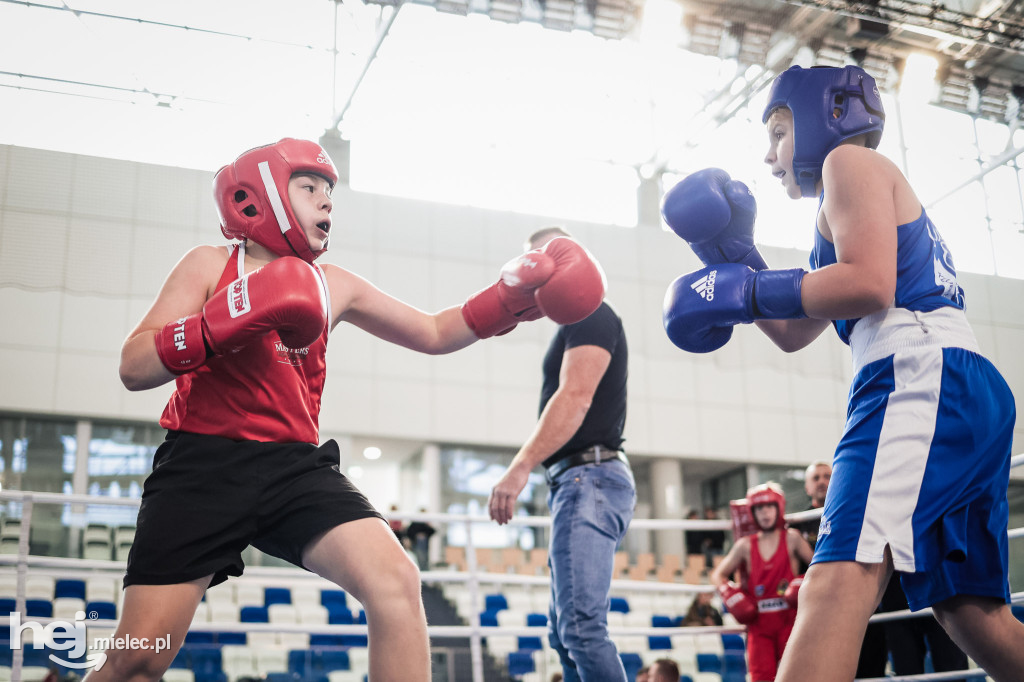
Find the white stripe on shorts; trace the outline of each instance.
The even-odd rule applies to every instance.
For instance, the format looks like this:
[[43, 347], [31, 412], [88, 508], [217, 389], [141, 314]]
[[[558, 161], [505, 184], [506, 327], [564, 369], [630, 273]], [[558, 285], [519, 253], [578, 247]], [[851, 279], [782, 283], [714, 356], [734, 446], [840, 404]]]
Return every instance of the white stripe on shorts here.
[[880, 562], [886, 542], [890, 545], [895, 569], [903, 571], [915, 571], [913, 515], [917, 505], [935, 427], [940, 391], [943, 358], [942, 347], [927, 347], [898, 352], [893, 357], [895, 388], [889, 398], [879, 436], [879, 441], [866, 504], [864, 519], [856, 555], [857, 561]]

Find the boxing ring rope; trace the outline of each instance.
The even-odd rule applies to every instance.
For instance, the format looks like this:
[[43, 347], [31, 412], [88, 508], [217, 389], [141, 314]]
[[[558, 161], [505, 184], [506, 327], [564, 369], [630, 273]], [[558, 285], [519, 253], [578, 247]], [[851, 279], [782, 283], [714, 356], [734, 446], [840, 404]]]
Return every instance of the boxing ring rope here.
[[[483, 638], [496, 635], [542, 637], [542, 642], [547, 633], [547, 626], [484, 626], [480, 624], [480, 614], [483, 606], [481, 588], [485, 585], [549, 586], [549, 577], [480, 571], [473, 542], [473, 525], [493, 523], [487, 516], [448, 514], [391, 514], [390, 519], [415, 520], [451, 525], [464, 524], [467, 571], [421, 571], [422, 582], [432, 584], [465, 583], [470, 597], [470, 624], [462, 626], [427, 625], [430, 637], [468, 638], [474, 682], [483, 682]], [[0, 501], [22, 502], [18, 555], [0, 555], [0, 568], [15, 566], [17, 578], [16, 610], [24, 612], [28, 567], [33, 567], [33, 575], [52, 575], [64, 578], [105, 576], [116, 577], [122, 576], [126, 563], [118, 561], [88, 560], [28, 555], [29, 537], [33, 507], [37, 504], [116, 506], [139, 506], [139, 499], [4, 490], [0, 492]], [[190, 625], [190, 632], [236, 631], [341, 635], [367, 635], [367, 625], [321, 625], [290, 623], [203, 622]], [[245, 575], [230, 580], [235, 581], [299, 585], [316, 583], [325, 588], [334, 588], [334, 583], [301, 569], [252, 566], [245, 569]], [[634, 627], [609, 625], [611, 636], [660, 636], [745, 633], [745, 626], [695, 627]], [[711, 585], [614, 579], [611, 592], [693, 593], [714, 592]], [[629, 530], [731, 530], [733, 524], [726, 520], [633, 519]], [[905, 680], [936, 681], [984, 677], [982, 668], [970, 670], [872, 679], [895, 681]], [[908, 610], [872, 615], [871, 623], [932, 615], [931, 608], [912, 613]], [[508, 523], [514, 526], [550, 527], [550, 517], [518, 516]], [[790, 523], [820, 518], [821, 510], [809, 510], [785, 515]], [[12, 679], [19, 679], [23, 660], [23, 649], [13, 650]], [[89, 619], [90, 627], [115, 628], [118, 621]], [[1024, 604], [1024, 591], [1011, 594], [1012, 604]], [[1024, 528], [1014, 528], [1007, 533], [1010, 538], [1024, 537]], [[1023, 454], [1011, 458], [1011, 467], [1024, 465]], [[9, 625], [12, 618], [0, 615], [0, 625]], [[56, 619], [32, 618], [44, 626]]]

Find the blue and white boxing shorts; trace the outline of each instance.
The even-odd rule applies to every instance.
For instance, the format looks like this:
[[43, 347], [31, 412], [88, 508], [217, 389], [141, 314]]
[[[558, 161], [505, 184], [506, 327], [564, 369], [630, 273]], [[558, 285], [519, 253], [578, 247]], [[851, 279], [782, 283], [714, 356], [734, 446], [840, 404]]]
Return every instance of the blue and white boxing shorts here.
[[962, 311], [950, 307], [927, 313], [892, 308], [859, 320], [850, 339], [855, 369], [845, 431], [835, 453], [832, 474], [812, 563], [835, 561], [882, 562], [888, 544], [911, 609], [918, 610], [959, 594], [988, 596], [1009, 601], [1007, 531], [1008, 517], [1007, 492], [1015, 411], [1013, 394], [995, 367], [978, 352], [977, 343]]

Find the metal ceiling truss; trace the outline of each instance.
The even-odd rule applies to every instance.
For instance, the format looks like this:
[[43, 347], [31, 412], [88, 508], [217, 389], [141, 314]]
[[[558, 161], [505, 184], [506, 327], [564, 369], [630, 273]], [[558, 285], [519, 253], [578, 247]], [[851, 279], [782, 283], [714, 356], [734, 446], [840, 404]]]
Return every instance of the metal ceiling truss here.
[[[438, 11], [466, 16], [471, 13], [487, 15], [493, 19], [509, 23], [534, 22], [550, 29], [565, 31], [579, 30], [588, 31], [600, 37], [611, 39], [622, 39], [636, 27], [641, 12], [642, 0], [407, 0], [414, 3], [433, 7]], [[403, 0], [364, 0], [369, 4], [393, 6], [402, 4]]]
[[1024, 24], [1020, 19], [1001, 16], [981, 17], [950, 9], [941, 4], [914, 2], [903, 0], [866, 0], [855, 2], [844, 0], [782, 0], [788, 4], [811, 7], [862, 20], [886, 25], [911, 26], [931, 30], [968, 43], [1024, 54]]

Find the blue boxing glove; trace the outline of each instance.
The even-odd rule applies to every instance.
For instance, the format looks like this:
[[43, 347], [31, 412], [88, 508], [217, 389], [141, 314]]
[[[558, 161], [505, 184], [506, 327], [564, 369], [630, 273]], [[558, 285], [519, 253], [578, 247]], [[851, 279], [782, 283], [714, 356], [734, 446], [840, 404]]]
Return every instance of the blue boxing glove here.
[[716, 168], [709, 168], [690, 174], [665, 194], [662, 204], [662, 214], [665, 221], [675, 233], [688, 242], [694, 252], [706, 266], [724, 263], [742, 263], [756, 270], [765, 270], [768, 266], [754, 245], [753, 231], [756, 214], [756, 201], [745, 184], [731, 179], [726, 171]]
[[689, 352], [704, 353], [713, 351], [725, 345], [731, 337], [734, 325], [750, 323], [758, 319], [793, 319], [806, 317], [801, 300], [802, 278], [807, 273], [803, 269], [771, 270], [754, 271], [746, 265], [726, 263], [706, 267], [679, 277], [667, 289], [663, 307], [663, 320], [667, 335], [676, 346]]

